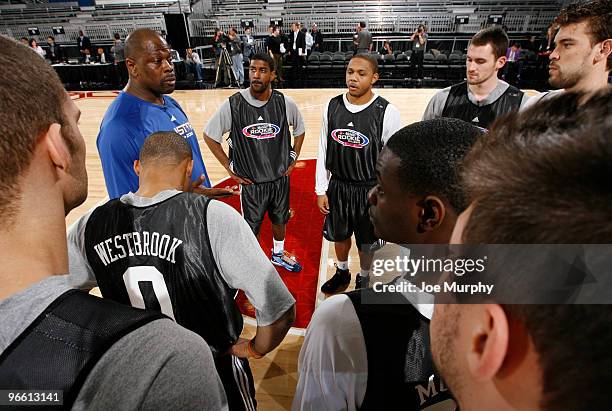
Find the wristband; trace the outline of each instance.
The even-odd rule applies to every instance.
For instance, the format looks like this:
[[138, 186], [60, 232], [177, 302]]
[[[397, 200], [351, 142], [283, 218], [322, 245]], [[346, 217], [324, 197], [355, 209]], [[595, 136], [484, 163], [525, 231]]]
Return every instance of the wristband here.
[[250, 340], [249, 341], [247, 345], [247, 351], [250, 357], [257, 359], [263, 358], [264, 354], [261, 354], [255, 350], [254, 345], [254, 338]]

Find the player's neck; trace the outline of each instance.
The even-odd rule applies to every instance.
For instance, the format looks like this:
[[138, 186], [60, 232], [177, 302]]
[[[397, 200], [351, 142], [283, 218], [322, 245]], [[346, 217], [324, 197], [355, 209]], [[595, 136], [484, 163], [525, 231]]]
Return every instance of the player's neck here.
[[373, 98], [374, 94], [371, 89], [369, 91], [365, 93], [361, 96], [357, 97], [352, 96], [350, 93], [346, 92], [346, 97], [348, 102], [354, 105], [362, 105], [366, 104]]
[[134, 82], [130, 79], [125, 89], [126, 92], [134, 96], [151, 103], [159, 105], [164, 105], [163, 94], [158, 94], [154, 93], [150, 90], [143, 87]]
[[593, 71], [586, 76], [581, 77], [580, 81], [574, 86], [570, 88], [565, 89], [566, 92], [580, 92], [588, 94], [591, 94], [608, 87], [608, 72], [603, 71], [599, 72], [597, 71]]
[[497, 86], [499, 81], [496, 74], [495, 74], [489, 78], [489, 79], [482, 83], [473, 85], [467, 85], [472, 93], [477, 99], [479, 101], [487, 97]]
[[255, 92], [251, 86], [249, 89], [249, 91], [252, 97], [256, 99], [256, 100], [263, 101], [267, 102], [270, 98], [272, 93], [272, 89], [269, 85], [265, 90], [260, 93]]
[[152, 198], [159, 194], [160, 192], [168, 190], [183, 190], [184, 174], [179, 174], [173, 175], [172, 170], [159, 169], [145, 174], [141, 173], [138, 190], [135, 194], [141, 197]]
[[[39, 184], [27, 184], [20, 194], [19, 199], [16, 205], [18, 211], [10, 228], [5, 226], [0, 232], [0, 260], [2, 264], [0, 271], [0, 300], [21, 291], [50, 276], [68, 274], [68, 259], [64, 200], [62, 194], [53, 184], [47, 185], [43, 175]], [[35, 173], [25, 177], [23, 181], [33, 181]], [[40, 210], [40, 204], [45, 204], [44, 211]]]

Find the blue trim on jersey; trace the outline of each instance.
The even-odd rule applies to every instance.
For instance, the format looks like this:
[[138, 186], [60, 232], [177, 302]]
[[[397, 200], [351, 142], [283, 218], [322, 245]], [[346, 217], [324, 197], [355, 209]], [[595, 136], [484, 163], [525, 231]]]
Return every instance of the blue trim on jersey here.
[[157, 105], [143, 100], [126, 92], [121, 92], [108, 108], [103, 119], [97, 139], [97, 146], [101, 161], [107, 189], [110, 199], [115, 199], [129, 192], [136, 192], [138, 188], [138, 178], [133, 169], [133, 163], [139, 156], [139, 151], [146, 137], [156, 131], [174, 131], [186, 138], [192, 149], [194, 163], [192, 175], [193, 182], [203, 174], [205, 178], [204, 186], [210, 187], [210, 181], [207, 174], [198, 142], [196, 132], [178, 103], [169, 96], [163, 95], [164, 105]]

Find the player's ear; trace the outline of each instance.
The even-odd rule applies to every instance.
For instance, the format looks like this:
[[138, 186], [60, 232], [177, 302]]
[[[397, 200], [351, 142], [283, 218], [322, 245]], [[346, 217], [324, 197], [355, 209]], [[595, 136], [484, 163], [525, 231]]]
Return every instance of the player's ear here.
[[133, 77], [137, 77], [138, 76], [136, 64], [135, 60], [131, 58], [126, 58], [125, 63], [128, 71]]
[[61, 128], [60, 124], [54, 123], [49, 126], [49, 128], [46, 133], [41, 137], [41, 141], [46, 145], [50, 158], [56, 168], [64, 170], [68, 168], [71, 162], [71, 156], [69, 151], [61, 134]]
[[446, 210], [444, 204], [441, 199], [436, 196], [429, 195], [416, 204], [421, 207], [418, 220], [417, 232], [422, 233], [434, 231], [441, 225], [444, 220], [446, 214]]
[[373, 85], [378, 81], [379, 77], [379, 73], [374, 73], [372, 77], [371, 85]]
[[478, 381], [483, 381], [492, 379], [502, 368], [509, 349], [509, 320], [505, 312], [501, 306], [497, 304], [479, 304], [471, 307], [474, 311], [470, 317], [468, 341], [467, 362], [468, 368], [473, 377]]
[[598, 51], [595, 57], [596, 61], [600, 61], [602, 60], [607, 61], [612, 52], [612, 39], [607, 39], [602, 42], [601, 47]]
[[496, 62], [496, 69], [498, 70], [502, 68], [503, 68], [507, 61], [507, 60], [506, 56], [502, 56], [498, 58]]
[[134, 161], [133, 168], [137, 176], [140, 176], [140, 172], [141, 166], [140, 162], [138, 159]]
[[193, 160], [189, 160], [189, 161], [186, 168], [186, 177], [190, 182], [192, 174], [193, 170], [193, 164], [194, 164]]

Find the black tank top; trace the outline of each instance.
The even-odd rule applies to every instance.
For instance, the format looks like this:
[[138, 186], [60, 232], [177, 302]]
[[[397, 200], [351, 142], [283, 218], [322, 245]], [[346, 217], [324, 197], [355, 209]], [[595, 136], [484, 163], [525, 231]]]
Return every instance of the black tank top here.
[[50, 401], [46, 401], [50, 406], [39, 405], [29, 406], [16, 402], [14, 407], [2, 408], [20, 410], [71, 409], [86, 379], [101, 357], [122, 337], [152, 321], [167, 317], [155, 312], [135, 309], [109, 300], [96, 297], [79, 290], [69, 290], [53, 301], [0, 355], [0, 388], [8, 390], [56, 390], [63, 391], [62, 406], [52, 406], [58, 403], [52, 395]]
[[129, 305], [161, 311], [186, 328], [195, 332], [206, 340], [215, 356], [223, 354], [236, 341], [242, 330], [243, 321], [234, 299], [236, 292], [228, 286], [219, 272], [211, 250], [207, 226], [207, 210], [210, 200], [203, 196], [191, 193], [180, 193], [161, 202], [145, 207], [137, 207], [114, 200], [96, 209], [89, 218], [85, 231], [85, 244], [88, 261], [95, 274], [101, 292], [104, 297]]
[[231, 96], [229, 100], [231, 109], [232, 123], [230, 136], [228, 140], [230, 149], [229, 156], [233, 171], [238, 175], [247, 178], [256, 183], [273, 181], [282, 177], [292, 161], [289, 153], [292, 149], [291, 140], [291, 134], [289, 129], [284, 95], [274, 89], [271, 96], [265, 105], [261, 107], [255, 107], [248, 103], [240, 92]]
[[[446, 386], [435, 373], [430, 351], [429, 320], [421, 315], [419, 311], [403, 297], [394, 293], [380, 294], [370, 288], [347, 293], [354, 307], [362, 329], [366, 348], [368, 369], [367, 388], [360, 410], [426, 410], [431, 406], [445, 402], [443, 410], [453, 410], [457, 407]], [[362, 297], [367, 303], [362, 304]]]
[[326, 161], [326, 169], [330, 171], [333, 177], [346, 181], [359, 182], [376, 180], [376, 162], [379, 154], [383, 147], [382, 137], [384, 116], [388, 101], [379, 96], [365, 109], [357, 113], [350, 112], [344, 105], [343, 95], [339, 95], [329, 101], [327, 117], [328, 127]]
[[451, 87], [450, 92], [445, 104], [442, 114], [443, 117], [457, 118], [483, 128], [488, 129], [497, 117], [512, 111], [519, 109], [524, 93], [515, 87], [510, 85], [502, 95], [491, 104], [480, 106], [476, 105], [469, 100], [468, 95], [468, 87], [467, 82], [462, 82]]

